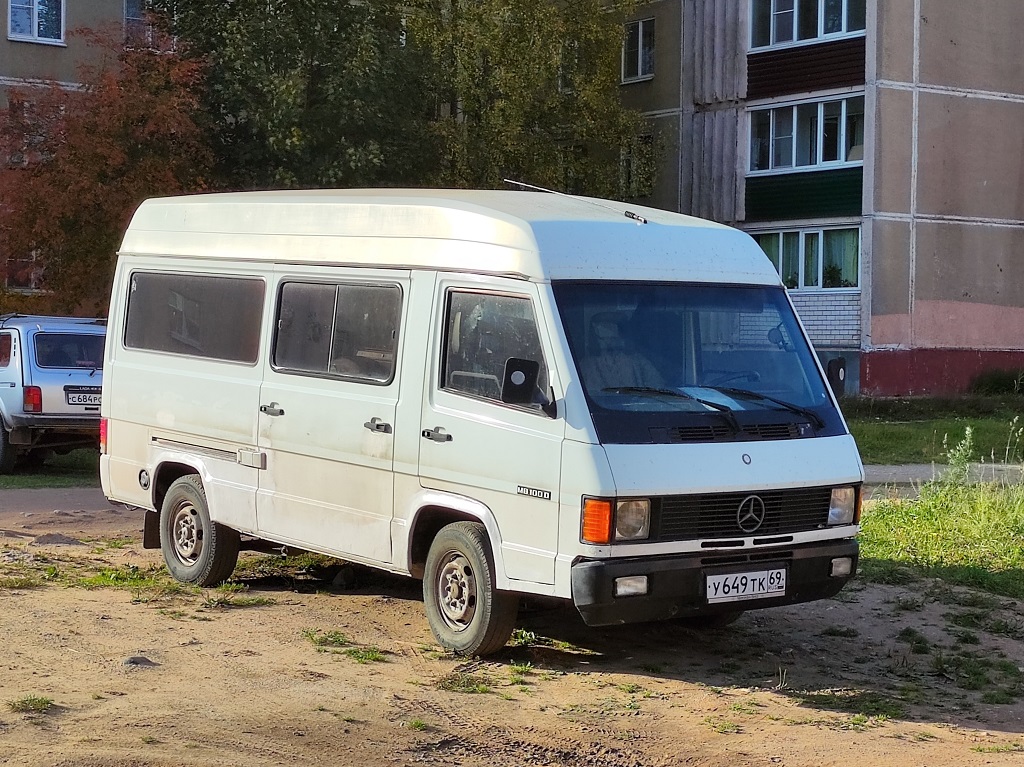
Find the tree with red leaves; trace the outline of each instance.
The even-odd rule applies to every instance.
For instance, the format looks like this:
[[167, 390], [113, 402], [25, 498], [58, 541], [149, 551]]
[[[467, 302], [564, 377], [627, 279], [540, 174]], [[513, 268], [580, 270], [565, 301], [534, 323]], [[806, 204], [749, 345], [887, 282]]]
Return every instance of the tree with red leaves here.
[[138, 203], [149, 197], [203, 191], [211, 161], [196, 95], [205, 75], [202, 62], [182, 58], [169, 48], [124, 48], [122, 33], [85, 32], [97, 53], [96, 63], [80, 73], [81, 90], [63, 89], [57, 85], [10, 91], [6, 113], [0, 114], [0, 271], [3, 277], [10, 263], [37, 271], [37, 285], [43, 291], [29, 297], [0, 288], [0, 312], [14, 310], [105, 314], [119, 241]]

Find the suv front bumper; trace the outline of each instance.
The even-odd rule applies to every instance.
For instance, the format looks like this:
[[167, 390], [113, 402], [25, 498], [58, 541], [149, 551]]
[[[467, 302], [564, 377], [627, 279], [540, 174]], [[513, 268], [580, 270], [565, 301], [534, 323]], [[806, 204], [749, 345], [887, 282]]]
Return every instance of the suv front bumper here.
[[[653, 621], [700, 615], [709, 615], [807, 602], [835, 596], [856, 572], [860, 545], [854, 539], [800, 545], [767, 552], [758, 550], [756, 562], [746, 553], [699, 553], [661, 557], [590, 560], [581, 560], [574, 564], [571, 571], [573, 601], [587, 625], [596, 626]], [[707, 575], [738, 574], [783, 567], [787, 570], [785, 595], [709, 604], [705, 595]], [[618, 597], [614, 595], [615, 579], [630, 576], [647, 576], [648, 589], [645, 595]], [[846, 557], [853, 559], [849, 576], [835, 577], [830, 574], [832, 559]]]

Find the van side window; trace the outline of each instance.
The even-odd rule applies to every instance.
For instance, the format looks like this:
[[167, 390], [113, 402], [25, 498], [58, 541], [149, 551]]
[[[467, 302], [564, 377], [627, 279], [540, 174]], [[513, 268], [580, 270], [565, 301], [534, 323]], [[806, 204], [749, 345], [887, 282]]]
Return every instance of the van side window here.
[[532, 304], [529, 298], [469, 292], [451, 291], [448, 298], [444, 363], [442, 374], [442, 388], [500, 402], [505, 365], [508, 359], [513, 357], [537, 361], [540, 366], [537, 388], [537, 405], [545, 402], [548, 389], [548, 377]]
[[392, 285], [320, 284], [289, 282], [281, 286], [276, 323], [277, 328], [273, 357], [274, 366], [283, 370], [337, 377], [380, 384], [391, 382], [395, 371], [397, 343], [402, 297], [400, 287]]
[[254, 364], [258, 358], [265, 289], [263, 280], [254, 278], [135, 272], [131, 277], [125, 332], [125, 345], [130, 348], [160, 351], [191, 356]]
[[10, 333], [2, 333], [0, 336], [0, 368], [7, 368], [10, 364], [12, 353], [12, 337]]

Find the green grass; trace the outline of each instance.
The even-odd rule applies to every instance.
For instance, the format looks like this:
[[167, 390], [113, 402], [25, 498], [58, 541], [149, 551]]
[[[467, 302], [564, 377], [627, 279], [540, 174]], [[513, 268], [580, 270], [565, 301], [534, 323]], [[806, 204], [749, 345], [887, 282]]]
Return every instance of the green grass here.
[[79, 449], [62, 456], [54, 455], [41, 467], [30, 469], [17, 469], [11, 474], [0, 475], [0, 489], [83, 487], [99, 487], [99, 455], [96, 449]]
[[8, 707], [12, 712], [19, 713], [46, 713], [53, 705], [53, 700], [49, 698], [40, 696], [30, 695], [17, 700], [8, 702]]
[[954, 444], [960, 441], [968, 425], [972, 427], [977, 458], [992, 462], [1018, 463], [1024, 460], [1024, 444], [1019, 429], [1024, 423], [1014, 418], [1024, 419], [1024, 397], [963, 395], [955, 398], [925, 398], [879, 399], [854, 397], [842, 400], [841, 406], [865, 464], [946, 463], [947, 459], [945, 443]]

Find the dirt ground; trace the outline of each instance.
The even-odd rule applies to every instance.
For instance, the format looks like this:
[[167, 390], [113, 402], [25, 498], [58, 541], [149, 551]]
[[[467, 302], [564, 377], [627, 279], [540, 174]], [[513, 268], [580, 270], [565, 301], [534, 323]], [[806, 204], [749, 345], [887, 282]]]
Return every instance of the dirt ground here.
[[[927, 765], [1024, 764], [1024, 706], [1020, 678], [1024, 605], [920, 582], [905, 586], [854, 584], [834, 601], [747, 614], [728, 629], [702, 633], [668, 624], [587, 630], [572, 611], [548, 605], [525, 605], [513, 645], [494, 658], [468, 661], [440, 654], [426, 625], [418, 583], [362, 570], [346, 589], [309, 573], [250, 567], [240, 581], [248, 590], [152, 596], [131, 589], [70, 587], [68, 574], [143, 570], [161, 563], [159, 553], [141, 549], [141, 513], [112, 507], [94, 490], [0, 490], [0, 764], [123, 767], [195, 765], [544, 765], [632, 767], [636, 765]], [[14, 711], [32, 697], [53, 701], [45, 712]]]

